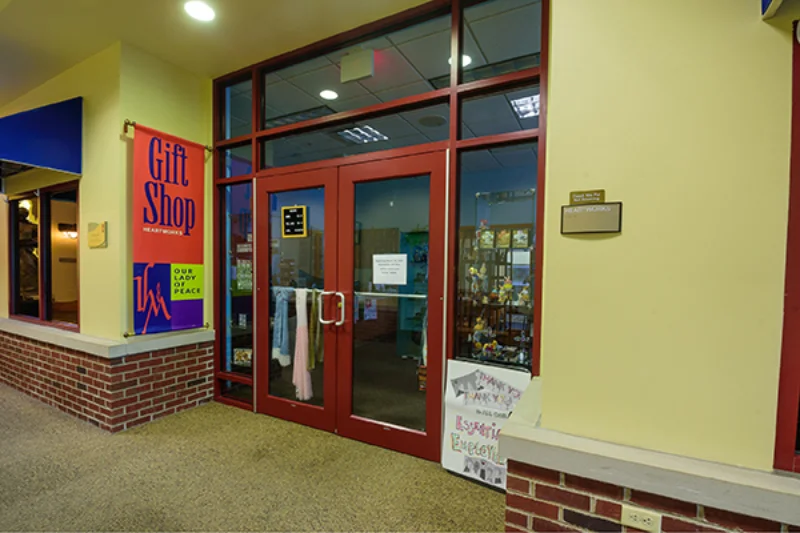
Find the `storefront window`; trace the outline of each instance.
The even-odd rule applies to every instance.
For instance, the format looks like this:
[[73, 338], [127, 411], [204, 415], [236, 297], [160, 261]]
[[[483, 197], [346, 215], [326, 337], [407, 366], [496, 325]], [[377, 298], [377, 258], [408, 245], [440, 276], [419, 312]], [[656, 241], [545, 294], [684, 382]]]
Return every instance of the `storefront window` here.
[[295, 123], [331, 114], [360, 108], [428, 92], [436, 88], [432, 80], [445, 80], [445, 86], [449, 85], [450, 31], [450, 15], [445, 15], [428, 21], [276, 71], [266, 73], [264, 77], [264, 129]]
[[224, 306], [222, 327], [223, 333], [221, 370], [252, 375], [253, 347], [253, 267], [252, 186], [251, 182], [223, 187], [223, 218], [224, 230], [222, 242], [224, 273], [224, 282], [222, 300]]
[[297, 135], [264, 141], [262, 145], [262, 168], [274, 168], [410, 146], [449, 139], [449, 104], [439, 104], [424, 108], [327, 128]]
[[15, 302], [13, 313], [17, 315], [39, 318], [40, 312], [39, 308], [40, 292], [39, 267], [40, 256], [39, 245], [39, 230], [40, 206], [38, 198], [30, 198], [11, 203], [11, 210], [12, 221], [15, 237], [12, 247], [12, 260], [17, 268], [14, 274], [14, 298]]
[[539, 99], [540, 93], [538, 84], [530, 86], [481, 96], [466, 98], [462, 103], [462, 115], [461, 138], [465, 139], [538, 128], [539, 124]]
[[529, 369], [532, 363], [536, 203], [538, 144], [533, 143], [465, 152], [460, 155], [458, 251], [458, 279], [456, 309], [455, 353], [457, 358], [484, 361]]
[[78, 326], [78, 190], [74, 184], [41, 191], [38, 197], [33, 196], [9, 202], [12, 233], [10, 252], [12, 288], [13, 293], [11, 314], [68, 325]]
[[248, 79], [238, 83], [232, 84], [224, 87], [221, 92], [223, 116], [221, 123], [222, 129], [219, 133], [222, 139], [228, 139], [252, 133], [252, 81]]
[[223, 157], [221, 158], [222, 168], [221, 176], [225, 178], [228, 178], [251, 174], [252, 172], [252, 145], [249, 141], [247, 144], [225, 149], [222, 152]]
[[50, 237], [49, 241], [51, 246], [50, 265], [51, 293], [50, 297], [51, 317], [53, 321], [78, 324], [78, 271], [77, 267], [78, 243], [78, 227], [77, 190], [71, 190], [52, 194], [50, 198]]
[[462, 59], [462, 83], [499, 76], [538, 66], [540, 62], [542, 18], [542, 9], [541, 0], [493, 0], [468, 7], [464, 12], [464, 53]]

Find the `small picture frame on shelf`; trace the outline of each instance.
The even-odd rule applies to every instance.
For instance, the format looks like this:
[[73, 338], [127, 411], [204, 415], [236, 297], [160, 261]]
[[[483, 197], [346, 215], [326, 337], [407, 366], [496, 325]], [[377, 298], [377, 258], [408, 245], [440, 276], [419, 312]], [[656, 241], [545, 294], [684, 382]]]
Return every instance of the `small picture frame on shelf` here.
[[509, 248], [511, 243], [511, 231], [507, 229], [502, 229], [497, 232], [496, 239], [496, 248]]
[[513, 248], [518, 249], [525, 249], [529, 247], [529, 229], [517, 229], [513, 231], [512, 240], [513, 244]]
[[480, 232], [479, 244], [479, 248], [484, 249], [490, 249], [494, 248], [495, 240], [495, 232], [490, 229], [482, 229]]

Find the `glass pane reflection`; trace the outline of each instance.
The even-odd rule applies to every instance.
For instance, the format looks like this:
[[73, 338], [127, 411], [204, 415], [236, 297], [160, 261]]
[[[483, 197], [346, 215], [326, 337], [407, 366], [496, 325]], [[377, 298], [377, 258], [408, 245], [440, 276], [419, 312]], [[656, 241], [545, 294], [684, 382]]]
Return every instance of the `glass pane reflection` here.
[[530, 369], [533, 328], [533, 285], [535, 278], [536, 193], [537, 179], [538, 144], [536, 142], [461, 153], [459, 185], [458, 281], [455, 336], [457, 357]]
[[39, 200], [35, 198], [21, 200], [16, 203], [16, 241], [17, 273], [15, 281], [15, 295], [16, 299], [15, 314], [33, 317], [39, 317], [39, 247], [38, 243], [39, 221]]
[[[324, 332], [318, 320], [321, 291], [324, 287], [324, 248], [325, 188], [318, 188], [274, 193], [270, 195], [270, 241], [272, 262], [270, 266], [270, 337], [272, 344], [269, 359], [270, 368], [269, 395], [319, 406], [323, 406], [324, 348]], [[305, 236], [283, 236], [284, 209], [296, 209], [304, 206], [307, 229]], [[306, 303], [298, 306], [298, 298]]]
[[[429, 215], [429, 175], [407, 178], [361, 183], [355, 185], [355, 218], [356, 222], [355, 245], [353, 355], [353, 414], [370, 419], [423, 431], [426, 426], [426, 397]], [[405, 284], [374, 284], [373, 257], [382, 254], [403, 254], [406, 258]]]
[[71, 190], [50, 194], [51, 294], [51, 320], [73, 324], [78, 324], [78, 266], [77, 262], [78, 248], [78, 227], [77, 190]]

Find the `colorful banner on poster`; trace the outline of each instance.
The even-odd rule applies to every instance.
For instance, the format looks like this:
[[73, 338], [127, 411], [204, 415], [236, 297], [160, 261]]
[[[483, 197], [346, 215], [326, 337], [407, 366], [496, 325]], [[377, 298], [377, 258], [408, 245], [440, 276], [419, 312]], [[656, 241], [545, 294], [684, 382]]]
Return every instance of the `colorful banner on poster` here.
[[134, 330], [136, 334], [149, 334], [202, 327], [204, 323], [203, 310], [204, 287], [203, 260], [204, 229], [203, 224], [205, 147], [137, 124], [134, 141], [133, 182], [133, 262]]
[[498, 445], [499, 433], [526, 389], [537, 388], [531, 392], [538, 395], [540, 381], [526, 372], [461, 361], [449, 360], [448, 364], [445, 397], [445, 420], [441, 461], [444, 468], [469, 478], [475, 479], [494, 487], [506, 489], [506, 460], [499, 455]]

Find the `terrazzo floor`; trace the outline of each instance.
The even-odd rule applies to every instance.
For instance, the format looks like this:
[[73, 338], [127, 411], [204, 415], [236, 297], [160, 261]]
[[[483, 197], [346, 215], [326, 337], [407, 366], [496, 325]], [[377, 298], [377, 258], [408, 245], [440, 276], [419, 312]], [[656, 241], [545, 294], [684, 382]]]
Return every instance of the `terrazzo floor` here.
[[499, 531], [503, 530], [504, 495], [446, 472], [439, 465], [288, 422], [212, 403], [113, 436], [0, 384], [0, 531]]

